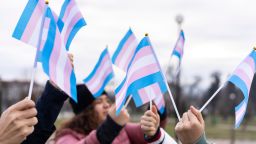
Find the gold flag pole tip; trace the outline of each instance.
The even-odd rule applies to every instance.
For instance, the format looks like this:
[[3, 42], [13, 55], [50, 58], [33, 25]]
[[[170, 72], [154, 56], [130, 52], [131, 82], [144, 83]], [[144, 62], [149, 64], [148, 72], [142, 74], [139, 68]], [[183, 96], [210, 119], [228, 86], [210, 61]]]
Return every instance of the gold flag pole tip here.
[[148, 33], [145, 33], [145, 36], [148, 36]]
[[45, 4], [49, 4], [49, 0], [45, 0]]

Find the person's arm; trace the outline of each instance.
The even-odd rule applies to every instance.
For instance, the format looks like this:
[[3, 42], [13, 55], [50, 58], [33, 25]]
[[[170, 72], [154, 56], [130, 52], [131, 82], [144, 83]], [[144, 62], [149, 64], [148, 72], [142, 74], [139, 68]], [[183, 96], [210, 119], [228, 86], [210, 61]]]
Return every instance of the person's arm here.
[[35, 127], [35, 129], [33, 133], [27, 137], [27, 139], [22, 143], [25, 144], [29, 144], [33, 143], [40, 144], [44, 144], [56, 129], [54, 125], [55, 122], [65, 101], [68, 97], [65, 93], [56, 87], [52, 82], [48, 81], [47, 81], [44, 92], [43, 92], [41, 97], [38, 100], [36, 104], [36, 108], [38, 112], [37, 119], [38, 117], [38, 123]]
[[112, 106], [109, 111], [109, 116], [108, 114], [107, 118], [101, 125], [97, 130], [97, 137], [100, 143], [103, 144], [108, 144], [113, 142], [113, 141], [118, 135], [122, 129], [129, 120], [129, 115], [126, 109], [123, 109], [118, 116], [116, 116], [115, 111], [116, 107], [114, 106]]
[[200, 137], [195, 143], [196, 144], [208, 144], [207, 140], [206, 139], [205, 133], [203, 133]]
[[13, 105], [3, 112], [0, 119], [0, 143], [2, 144], [17, 143], [21, 143], [27, 136], [33, 132], [34, 128], [34, 126], [37, 122], [37, 118], [35, 117], [37, 113], [36, 109], [35, 108], [35, 103], [31, 100], [25, 99]]

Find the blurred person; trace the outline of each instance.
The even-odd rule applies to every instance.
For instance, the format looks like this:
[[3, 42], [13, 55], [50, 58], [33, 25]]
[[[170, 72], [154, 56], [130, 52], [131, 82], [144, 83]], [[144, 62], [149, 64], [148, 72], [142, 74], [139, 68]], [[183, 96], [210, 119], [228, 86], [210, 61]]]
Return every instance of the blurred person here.
[[115, 106], [110, 106], [112, 105], [107, 95], [104, 91], [101, 96], [95, 99], [88, 89], [84, 84], [77, 85], [78, 103], [75, 103], [71, 98], [70, 101], [71, 105], [76, 116], [66, 123], [57, 131], [55, 139], [56, 144], [77, 143], [88, 143], [92, 144], [96, 143], [103, 143], [101, 144], [110, 143], [116, 144], [123, 143], [136, 143], [140, 144], [147, 143], [144, 139], [144, 136], [139, 123], [129, 123], [129, 116], [128, 112], [124, 109], [121, 111], [120, 115], [116, 116], [115, 111]]
[[1, 114], [0, 123], [0, 143], [3, 144], [18, 144], [22, 142], [22, 141], [26, 139], [26, 137], [34, 131], [34, 127], [37, 123], [37, 117], [36, 119], [37, 112], [35, 108], [35, 103], [31, 100], [30, 100], [26, 98], [25, 99], [11, 106], [7, 109]]

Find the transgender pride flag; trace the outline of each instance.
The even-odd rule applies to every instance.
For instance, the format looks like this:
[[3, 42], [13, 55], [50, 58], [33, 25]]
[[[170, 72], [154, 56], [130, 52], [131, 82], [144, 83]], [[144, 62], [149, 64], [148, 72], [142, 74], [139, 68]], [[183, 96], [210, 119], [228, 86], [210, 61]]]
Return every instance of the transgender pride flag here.
[[180, 67], [184, 51], [184, 47], [185, 39], [183, 30], [181, 30], [179, 36], [179, 37], [176, 43], [172, 53], [171, 57], [174, 56], [178, 58], [178, 64], [176, 68], [176, 71], [174, 76], [176, 77], [178, 74], [180, 70]]
[[240, 125], [244, 117], [246, 110], [249, 98], [249, 94], [253, 78], [256, 71], [256, 52], [254, 49], [240, 64], [236, 69], [233, 74], [230, 78], [229, 81], [233, 83], [235, 85], [242, 91], [244, 98], [240, 104], [235, 107], [236, 120], [235, 121], [235, 128], [238, 128]]
[[62, 6], [59, 18], [65, 23], [60, 23], [62, 22], [58, 21], [58, 25], [62, 35], [64, 39], [63, 39], [66, 46], [65, 46], [68, 51], [70, 46], [70, 45], [73, 39], [76, 34], [80, 29], [81, 28], [86, 25], [86, 23], [75, 1], [76, 0], [65, 0]]
[[130, 62], [131, 61], [134, 54], [136, 48], [138, 44], [137, 40], [134, 34], [130, 28], [126, 34], [120, 42], [114, 54], [113, 55], [112, 60], [113, 64], [114, 64], [125, 72], [127, 72], [128, 66]]
[[183, 30], [181, 30], [179, 36], [179, 37], [175, 45], [172, 55], [178, 57], [178, 58], [181, 63], [182, 56], [183, 58], [184, 49], [184, 45], [185, 39]]
[[73, 68], [70, 61], [68, 57], [68, 54], [65, 48], [65, 46], [62, 40], [62, 38], [56, 23], [56, 15], [52, 12], [50, 8], [47, 8], [46, 14], [45, 21], [43, 28], [42, 43], [40, 59], [42, 63], [42, 66], [44, 71], [50, 78], [55, 84], [67, 94], [75, 101], [77, 102], [76, 81], [76, 79]]
[[16, 26], [12, 36], [13, 37], [26, 43], [32, 46], [37, 48], [39, 47], [38, 45], [40, 37], [40, 33], [42, 25], [42, 23], [44, 15], [44, 10], [46, 6], [45, 1], [43, 0], [29, 0]]
[[93, 70], [89, 75], [88, 77], [83, 80], [86, 85], [91, 92], [94, 96], [96, 98], [100, 96], [104, 90], [104, 89], [107, 84], [112, 78], [114, 74], [113, 72], [111, 59], [107, 47], [102, 53], [96, 65]]
[[[116, 95], [116, 114], [119, 114], [128, 96], [131, 95], [137, 107], [142, 105], [150, 101], [151, 100], [155, 99], [155, 96], [159, 96], [159, 94], [161, 94], [167, 91], [167, 88], [162, 74], [161, 69], [150, 42], [148, 37], [144, 37], [139, 44], [135, 51], [135, 53], [128, 67], [128, 71], [126, 76], [122, 83], [117, 87], [115, 91]], [[160, 106], [162, 102], [159, 101]]]

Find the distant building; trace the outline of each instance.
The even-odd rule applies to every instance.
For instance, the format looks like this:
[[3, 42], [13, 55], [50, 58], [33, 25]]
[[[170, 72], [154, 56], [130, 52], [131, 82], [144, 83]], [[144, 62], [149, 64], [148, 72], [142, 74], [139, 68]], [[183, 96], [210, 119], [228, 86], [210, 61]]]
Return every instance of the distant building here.
[[[12, 81], [5, 81], [0, 79], [0, 112], [1, 112], [11, 105], [26, 97], [28, 94], [29, 89], [30, 81], [20, 81], [16, 80]], [[32, 94], [32, 99], [34, 99], [41, 95], [42, 92], [44, 87], [43, 86], [38, 84], [35, 81]]]

